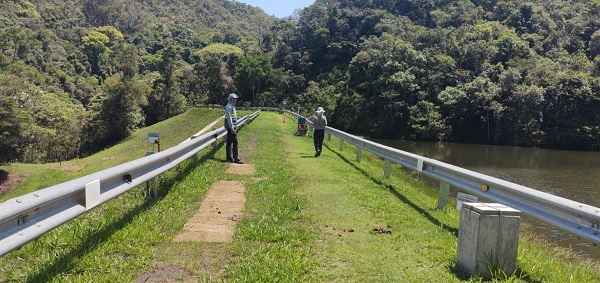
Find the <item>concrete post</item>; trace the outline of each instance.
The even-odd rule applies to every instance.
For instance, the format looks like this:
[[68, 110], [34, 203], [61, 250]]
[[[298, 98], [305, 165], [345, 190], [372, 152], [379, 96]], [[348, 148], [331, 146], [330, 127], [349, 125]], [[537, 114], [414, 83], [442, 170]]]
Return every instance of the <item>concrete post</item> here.
[[460, 216], [457, 257], [457, 267], [470, 276], [476, 275], [481, 277], [485, 280], [490, 280], [493, 275], [501, 275], [512, 276], [516, 270], [516, 265], [520, 219], [520, 211], [497, 203], [463, 203]]

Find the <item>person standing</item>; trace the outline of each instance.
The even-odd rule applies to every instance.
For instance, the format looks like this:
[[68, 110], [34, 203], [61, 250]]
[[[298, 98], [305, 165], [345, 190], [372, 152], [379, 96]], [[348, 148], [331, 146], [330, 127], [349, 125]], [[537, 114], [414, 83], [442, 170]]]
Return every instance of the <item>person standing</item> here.
[[236, 163], [243, 164], [243, 161], [239, 158], [238, 151], [237, 121], [237, 114], [235, 106], [238, 97], [235, 93], [231, 93], [228, 97], [228, 102], [225, 108], [225, 117], [224, 126], [227, 131], [226, 151], [226, 155], [227, 161]]
[[327, 125], [327, 119], [324, 114], [325, 112], [322, 107], [318, 107], [315, 115], [312, 120], [314, 128], [313, 134], [315, 151], [316, 151], [315, 156], [316, 157], [320, 156], [322, 149], [323, 142], [324, 138], [325, 128]]

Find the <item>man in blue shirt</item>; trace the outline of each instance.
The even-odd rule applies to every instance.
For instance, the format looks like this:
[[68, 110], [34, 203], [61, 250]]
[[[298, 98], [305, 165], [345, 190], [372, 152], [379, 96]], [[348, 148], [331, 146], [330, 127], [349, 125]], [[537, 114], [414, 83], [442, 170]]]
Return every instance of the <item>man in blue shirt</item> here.
[[225, 109], [225, 117], [224, 126], [227, 131], [226, 152], [227, 157], [227, 161], [236, 163], [243, 164], [243, 161], [239, 158], [238, 151], [237, 123], [237, 113], [235, 107], [236, 102], [238, 97], [235, 93], [231, 93], [228, 98], [228, 103]]

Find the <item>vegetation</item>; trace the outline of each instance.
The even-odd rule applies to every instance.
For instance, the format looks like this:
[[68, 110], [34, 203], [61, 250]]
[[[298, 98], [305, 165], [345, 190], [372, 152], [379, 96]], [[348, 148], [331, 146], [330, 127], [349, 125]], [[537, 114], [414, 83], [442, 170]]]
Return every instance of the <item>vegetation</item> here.
[[339, 1], [319, 0], [292, 18], [278, 19], [266, 15], [260, 9], [229, 0], [184, 1], [130, 0], [44, 0], [0, 1], [0, 162], [48, 162], [91, 154], [127, 138], [134, 130], [178, 115], [194, 104], [224, 104], [227, 93], [238, 92], [241, 104], [277, 107], [285, 99], [290, 107], [309, 114], [318, 106], [326, 107], [334, 127], [350, 132], [373, 137], [545, 147], [582, 150], [600, 150], [600, 78], [600, 0], [531, 0], [527, 1], [477, 0], [442, 1], [436, 0], [393, 0]]
[[[469, 278], [454, 268], [457, 243], [458, 212], [451, 208], [443, 210], [437, 210], [435, 191], [399, 170], [393, 170], [391, 178], [383, 178], [381, 160], [370, 154], [363, 154], [361, 163], [354, 162], [355, 149], [350, 145], [338, 151], [339, 140], [332, 139], [319, 159], [312, 158], [312, 142], [310, 138], [294, 136], [294, 123], [282, 123], [280, 114], [262, 112], [259, 117], [240, 131], [242, 151], [247, 161], [257, 167], [253, 176], [227, 174], [222, 141], [217, 148], [200, 151], [200, 160], [189, 160], [159, 177], [159, 199], [145, 199], [140, 191], [133, 190], [52, 231], [39, 239], [0, 259], [0, 281], [7, 282], [127, 282], [142, 281], [153, 275], [165, 281], [196, 282], [348, 282], [380, 281], [401, 282], [481, 282], [477, 277]], [[171, 241], [197, 209], [211, 184], [220, 179], [244, 181], [247, 199], [243, 217], [237, 224], [233, 243], [175, 243]], [[598, 264], [573, 257], [567, 251], [538, 243], [533, 236], [523, 233], [519, 244], [518, 271], [514, 274], [496, 274], [493, 282], [597, 282], [600, 278]], [[179, 126], [181, 122], [170, 119], [159, 124], [165, 127]], [[208, 116], [187, 117], [195, 124], [201, 124]], [[126, 154], [126, 148], [110, 149], [114, 155]]]

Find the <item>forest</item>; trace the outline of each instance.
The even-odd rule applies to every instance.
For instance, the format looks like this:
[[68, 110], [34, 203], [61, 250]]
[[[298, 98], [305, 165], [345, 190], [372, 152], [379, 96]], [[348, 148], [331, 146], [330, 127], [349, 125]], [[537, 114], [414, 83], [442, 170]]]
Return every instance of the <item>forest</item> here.
[[280, 107], [285, 99], [289, 108], [309, 117], [319, 105], [325, 108], [331, 126], [360, 136], [425, 141], [439, 141], [580, 150], [600, 150], [600, 0], [548, 0], [516, 1], [487, 0], [320, 0], [290, 17], [281, 19], [267, 15], [261, 9], [230, 0], [0, 0], [0, 162], [53, 162], [86, 156], [126, 139], [134, 131], [182, 113], [190, 107], [205, 104], [225, 104], [227, 95], [233, 91], [239, 95], [238, 105]]

